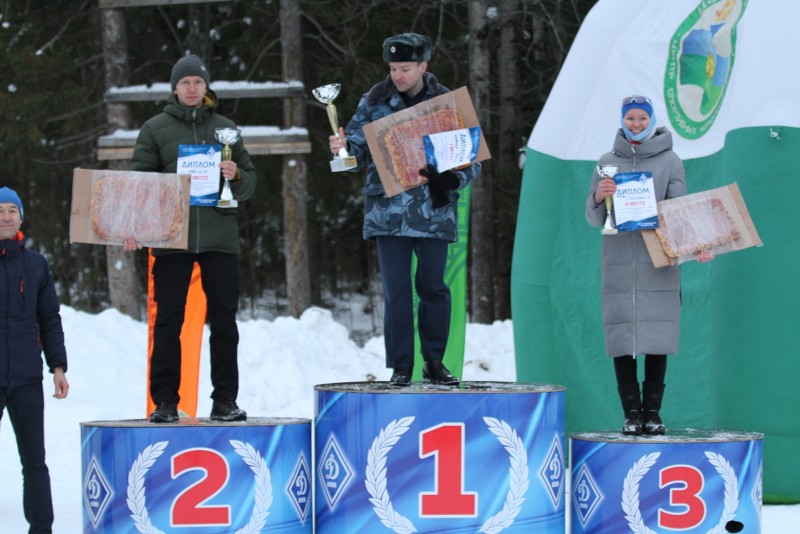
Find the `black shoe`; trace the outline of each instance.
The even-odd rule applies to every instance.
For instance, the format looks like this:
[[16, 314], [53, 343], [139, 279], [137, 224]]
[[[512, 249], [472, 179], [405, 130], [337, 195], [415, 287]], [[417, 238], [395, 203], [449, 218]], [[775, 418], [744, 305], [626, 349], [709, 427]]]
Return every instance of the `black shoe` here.
[[172, 423], [178, 421], [179, 417], [176, 403], [161, 402], [157, 404], [155, 410], [149, 415], [149, 423]]
[[445, 367], [441, 361], [437, 360], [429, 360], [425, 362], [423, 369], [423, 378], [429, 380], [433, 383], [442, 385], [457, 386], [460, 384], [459, 379], [455, 376]]
[[241, 421], [245, 421], [247, 417], [246, 412], [238, 407], [235, 401], [227, 400], [216, 400], [213, 402], [210, 419], [218, 421], [230, 422]]
[[394, 369], [394, 371], [389, 381], [390, 385], [398, 387], [405, 387], [410, 385], [412, 376], [413, 369], [411, 368], [399, 367]]

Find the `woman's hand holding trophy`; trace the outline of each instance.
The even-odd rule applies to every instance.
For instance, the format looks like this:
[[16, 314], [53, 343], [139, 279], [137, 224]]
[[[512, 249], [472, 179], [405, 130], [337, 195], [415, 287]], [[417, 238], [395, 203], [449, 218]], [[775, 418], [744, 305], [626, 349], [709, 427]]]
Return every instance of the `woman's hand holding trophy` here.
[[600, 234], [607, 235], [613, 235], [618, 233], [611, 216], [613, 205], [612, 199], [613, 195], [616, 190], [616, 185], [612, 177], [619, 172], [619, 166], [609, 165], [597, 166], [597, 170], [601, 178], [595, 195], [599, 194], [601, 199], [604, 199], [605, 205], [607, 212], [606, 220], [603, 228]]

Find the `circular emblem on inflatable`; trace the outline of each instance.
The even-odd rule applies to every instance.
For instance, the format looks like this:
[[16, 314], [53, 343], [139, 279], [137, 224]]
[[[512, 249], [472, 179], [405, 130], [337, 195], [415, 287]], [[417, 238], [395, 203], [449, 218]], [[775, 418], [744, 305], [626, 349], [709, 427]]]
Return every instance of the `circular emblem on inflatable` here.
[[702, 0], [678, 28], [670, 40], [664, 87], [665, 102], [670, 122], [678, 134], [689, 139], [696, 139], [704, 135], [712, 125], [721, 107], [734, 64], [736, 41], [736, 27], [745, 10], [748, 0]]

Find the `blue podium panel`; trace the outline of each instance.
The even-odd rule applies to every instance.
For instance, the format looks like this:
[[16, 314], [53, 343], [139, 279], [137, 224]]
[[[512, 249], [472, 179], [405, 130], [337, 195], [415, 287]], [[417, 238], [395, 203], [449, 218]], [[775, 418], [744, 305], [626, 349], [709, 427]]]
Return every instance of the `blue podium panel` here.
[[317, 385], [315, 389], [316, 532], [320, 534], [365, 532], [508, 533], [563, 533], [565, 528], [565, 443], [564, 388], [560, 386], [491, 382], [465, 382], [459, 389], [416, 383], [406, 388], [394, 388], [384, 382]]
[[311, 421], [307, 419], [269, 418], [249, 418], [246, 422], [222, 424], [203, 419], [182, 419], [176, 424], [150, 424], [142, 420], [87, 422], [81, 424], [83, 486], [82, 491], [84, 533], [208, 533], [312, 533]]
[[581, 433], [571, 435], [571, 532], [599, 534], [680, 532], [711, 534], [734, 532], [761, 533], [762, 479], [762, 434], [733, 431], [711, 431], [683, 430], [660, 436], [625, 436], [619, 433]]

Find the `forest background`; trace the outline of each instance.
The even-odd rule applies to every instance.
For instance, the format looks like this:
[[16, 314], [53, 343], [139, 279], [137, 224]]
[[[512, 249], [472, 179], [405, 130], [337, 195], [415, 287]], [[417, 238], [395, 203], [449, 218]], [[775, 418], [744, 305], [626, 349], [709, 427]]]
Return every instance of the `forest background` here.
[[474, 186], [471, 205], [468, 313], [470, 322], [485, 323], [510, 318], [510, 270], [525, 144], [577, 31], [594, 0], [405, 0], [253, 0], [249, 1], [163, 0], [0, 0], [0, 184], [18, 190], [26, 209], [23, 227], [31, 245], [50, 259], [62, 304], [92, 313], [114, 306], [134, 318], [144, 318], [146, 302], [147, 252], [123, 253], [122, 248], [69, 243], [73, 168], [109, 168], [108, 162], [98, 160], [97, 138], [119, 128], [119, 110], [133, 129], [161, 110], [164, 101], [108, 105], [103, 96], [113, 85], [148, 85], [168, 81], [171, 67], [182, 54], [197, 53], [210, 68], [212, 90], [216, 81], [284, 82], [298, 79], [305, 85], [301, 98], [222, 99], [217, 111], [238, 123], [307, 127], [311, 154], [254, 156], [259, 179], [255, 196], [239, 207], [240, 241], [241, 314], [252, 317], [297, 316], [310, 305], [329, 307], [334, 300], [357, 303], [373, 316], [371, 336], [380, 333], [380, 285], [373, 243], [362, 239], [362, 173], [331, 174], [327, 139], [331, 129], [324, 107], [311, 95], [312, 88], [337, 81], [343, 86], [336, 103], [341, 126], [349, 121], [362, 94], [389, 74], [380, 54], [385, 37], [408, 31], [430, 35], [435, 46], [429, 68], [450, 89], [468, 86], [493, 157]]

